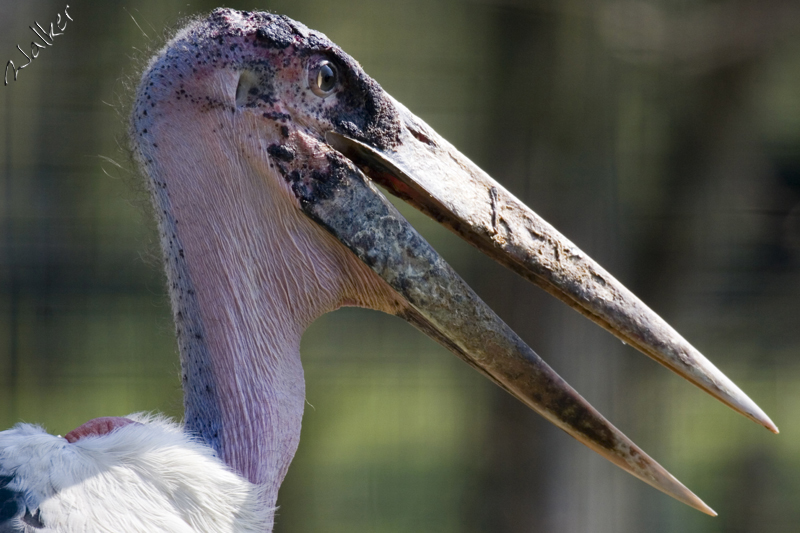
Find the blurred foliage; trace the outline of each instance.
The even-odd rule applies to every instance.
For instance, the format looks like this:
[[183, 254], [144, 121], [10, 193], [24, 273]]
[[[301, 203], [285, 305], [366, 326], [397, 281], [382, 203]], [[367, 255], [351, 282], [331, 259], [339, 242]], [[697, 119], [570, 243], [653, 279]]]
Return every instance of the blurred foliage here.
[[[281, 12], [329, 35], [390, 92], [622, 280], [704, 352], [765, 409], [783, 430], [773, 437], [619, 343], [604, 332], [494, 264], [423, 216], [403, 208], [408, 217], [516, 331], [599, 409], [721, 514], [713, 520], [673, 501], [623, 473], [550, 426], [400, 320], [360, 310], [342, 310], [314, 324], [302, 342], [309, 401], [299, 453], [281, 493], [277, 531], [596, 532], [790, 532], [800, 520], [800, 330], [796, 313], [800, 282], [800, 7], [792, 1], [721, 0], [716, 2], [501, 0], [397, 1], [252, 0], [227, 6]], [[182, 416], [176, 349], [148, 199], [125, 150], [126, 107], [140, 66], [182, 19], [217, 7], [213, 2], [143, 1], [128, 3], [77, 0], [69, 4], [74, 23], [0, 94], [0, 425], [33, 420], [62, 435], [89, 418], [151, 409]], [[65, 6], [55, 2], [0, 0], [0, 60], [20, 59], [35, 20], [47, 26]]]

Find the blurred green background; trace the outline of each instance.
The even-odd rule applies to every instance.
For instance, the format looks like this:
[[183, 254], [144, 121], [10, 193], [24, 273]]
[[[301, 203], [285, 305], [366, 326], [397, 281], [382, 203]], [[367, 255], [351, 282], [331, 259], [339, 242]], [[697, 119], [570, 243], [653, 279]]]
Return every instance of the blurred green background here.
[[[403, 211], [493, 308], [564, 377], [627, 434], [721, 514], [715, 520], [683, 506], [626, 474], [552, 427], [401, 320], [362, 310], [344, 309], [319, 320], [302, 342], [309, 397], [300, 449], [281, 493], [278, 532], [795, 532], [800, 521], [800, 194], [800, 2], [775, 0], [709, 1], [402, 0], [398, 1], [251, 0], [227, 6], [281, 12], [325, 33], [391, 93], [613, 273], [679, 330], [758, 402], [783, 430], [777, 437], [747, 421], [491, 261], [415, 212]], [[176, 347], [149, 201], [126, 153], [125, 116], [139, 67], [184, 17], [209, 11], [216, 2], [70, 0], [71, 23], [0, 95], [0, 428], [29, 420], [61, 434], [93, 417], [151, 410], [182, 416]], [[47, 27], [67, 4], [41, 0], [0, 0], [0, 62], [24, 60], [15, 45], [28, 49], [34, 20]]]

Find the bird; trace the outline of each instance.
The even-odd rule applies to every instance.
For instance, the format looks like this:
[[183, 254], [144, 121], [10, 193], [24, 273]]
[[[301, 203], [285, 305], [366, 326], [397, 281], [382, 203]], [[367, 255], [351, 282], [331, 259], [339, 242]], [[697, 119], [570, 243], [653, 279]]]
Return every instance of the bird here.
[[[558, 298], [611, 333], [775, 434], [779, 429], [747, 395], [620, 282], [385, 91], [351, 57], [321, 33], [283, 15], [220, 8], [187, 24], [150, 60], [142, 73], [129, 117], [130, 149], [150, 190], [161, 243], [180, 359], [185, 414], [182, 425], [143, 415], [91, 421], [63, 439], [34, 426], [20, 425], [0, 434], [0, 531], [217, 531], [185, 517], [186, 490], [195, 491], [204, 483], [213, 492], [227, 478], [237, 498], [207, 512], [247, 518], [235, 531], [272, 531], [279, 489], [298, 446], [306, 395], [299, 343], [305, 329], [321, 315], [344, 306], [366, 307], [401, 317], [580, 442], [648, 484], [709, 515], [715, 512], [605, 419], [511, 330], [402, 216], [376, 185], [426, 214], [493, 259]], [[140, 511], [119, 501], [160, 501], [165, 525], [142, 527]], [[143, 458], [160, 448], [186, 451], [188, 464], [155, 458], [145, 473]], [[64, 512], [79, 513], [79, 507], [93, 508], [73, 530]], [[39, 457], [39, 468], [19, 457]], [[187, 479], [179, 488], [162, 480]], [[73, 492], [84, 498], [64, 504]], [[84, 467], [66, 464], [85, 459]]]
[[259, 533], [264, 531], [271, 511], [263, 506], [259, 488], [233, 472], [215, 457], [212, 450], [195, 439], [188, 438], [182, 427], [166, 418], [143, 413], [122, 417], [105, 417], [91, 420], [62, 437], [48, 434], [40, 427], [30, 424], [21, 424], [0, 433], [0, 456], [2, 460], [0, 479], [0, 529], [3, 533], [32, 532], [92, 532], [96, 531], [133, 532], [213, 532]]

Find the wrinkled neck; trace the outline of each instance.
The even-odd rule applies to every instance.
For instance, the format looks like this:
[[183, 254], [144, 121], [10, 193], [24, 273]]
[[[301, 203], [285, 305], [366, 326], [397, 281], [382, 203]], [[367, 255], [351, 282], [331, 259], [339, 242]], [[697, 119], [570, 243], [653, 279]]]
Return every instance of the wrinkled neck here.
[[187, 430], [200, 436], [228, 465], [251, 481], [265, 487], [266, 505], [273, 507], [282, 481], [298, 445], [305, 397], [303, 372], [299, 352], [301, 333], [312, 319], [336, 306], [335, 291], [323, 291], [319, 299], [310, 299], [287, 266], [273, 258], [292, 247], [291, 239], [251, 231], [252, 213], [238, 212], [245, 216], [221, 219], [220, 212], [210, 214], [175, 206], [167, 195], [163, 195], [161, 222], [171, 299], [175, 318], [180, 353]]
[[[396, 293], [335, 239], [300, 212], [288, 187], [266, 159], [237, 156], [245, 151], [261, 154], [257, 128], [251, 137], [240, 132], [248, 129], [240, 115], [201, 113], [178, 121], [189, 112], [184, 111], [171, 121], [144, 122], [139, 126], [146, 135], [139, 145], [141, 161], [150, 178], [165, 259], [170, 297], [177, 329], [185, 403], [186, 428], [207, 442], [231, 468], [264, 488], [264, 505], [275, 507], [278, 490], [298, 446], [305, 396], [303, 372], [299, 354], [300, 339], [305, 328], [322, 314], [347, 303], [391, 312], [399, 306]], [[219, 132], [224, 124], [226, 135], [205, 139], [209, 132]], [[226, 134], [233, 126], [240, 129], [239, 135]]]

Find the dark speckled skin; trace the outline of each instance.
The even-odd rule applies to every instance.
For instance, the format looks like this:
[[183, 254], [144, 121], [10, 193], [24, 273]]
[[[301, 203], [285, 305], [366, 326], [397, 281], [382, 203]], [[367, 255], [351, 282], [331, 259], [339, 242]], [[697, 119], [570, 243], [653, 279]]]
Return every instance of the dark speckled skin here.
[[[284, 16], [217, 8], [209, 17], [186, 26], [150, 63], [142, 78], [132, 114], [131, 133], [135, 150], [151, 181], [162, 236], [181, 352], [187, 428], [216, 450], [224, 449], [220, 404], [193, 281], [184, 255], [167, 183], [159, 180], [159, 160], [170, 160], [170, 153], [162, 153], [154, 129], [189, 115], [198, 123], [212, 116], [204, 130], [191, 137], [202, 140], [183, 164], [207, 148], [225, 161], [243, 162], [258, 170], [259, 179], [277, 179], [292, 204], [326, 229], [403, 298], [396, 312], [569, 434], [644, 481], [703, 511], [714, 513], [593, 409], [485, 305], [370, 183], [363, 171], [489, 254], [539, 284], [629, 343], [629, 331], [641, 332], [642, 341], [633, 345], [769, 428], [776, 430], [769, 419], [712, 365], [611, 276], [380, 88], [351, 57], [324, 36]], [[312, 85], [313, 71], [326, 60], [339, 75], [330, 91]], [[180, 123], [163, 139], [182, 149], [187, 125]], [[347, 143], [360, 143], [369, 157], [354, 157]], [[199, 174], [211, 177], [215, 168], [202, 168]], [[221, 156], [210, 147], [226, 146]]]
[[[218, 393], [195, 292], [174, 217], [168, 184], [157, 179], [160, 150], [153, 130], [188, 107], [200, 113], [210, 111], [253, 117], [270, 143], [259, 156], [266, 157], [291, 188], [301, 209], [343, 243], [408, 302], [401, 315], [508, 391], [589, 446], [641, 478], [657, 479], [678, 493], [684, 489], [592, 408], [507, 327], [368, 182], [354, 163], [328, 145], [325, 134], [332, 131], [388, 154], [405, 149], [400, 139], [412, 137], [451, 164], [464, 156], [448, 154], [448, 147], [398, 106], [347, 54], [321, 34], [283, 16], [218, 9], [207, 18], [189, 25], [152, 61], [143, 75], [132, 116], [132, 135], [141, 162], [153, 180], [151, 184], [160, 221], [182, 358], [187, 428], [216, 450], [225, 450]], [[322, 61], [331, 61], [338, 73], [336, 89], [324, 97], [309, 89], [309, 72]], [[214, 93], [213, 88], [227, 73], [239, 80], [234, 103], [229, 92]], [[235, 135], [240, 132], [219, 130], [206, 135]]]
[[[154, 99], [147, 98], [148, 85], [154, 91], [172, 90], [177, 97], [195, 101], [196, 96], [186, 92], [180, 79], [187, 70], [195, 74], [205, 66], [221, 69], [246, 70], [255, 77], [255, 82], [245, 96], [247, 106], [257, 106], [263, 109], [264, 117], [283, 122], [292, 121], [292, 115], [281, 108], [292, 101], [286, 96], [296, 95], [296, 111], [331, 126], [337, 131], [382, 149], [391, 147], [398, 142], [400, 127], [397, 111], [378, 84], [367, 75], [357, 63], [324, 35], [284, 16], [258, 12], [239, 12], [228, 9], [216, 9], [208, 18], [186, 28], [146, 72], [144, 100], [138, 99], [133, 118], [142, 118], [155, 107]], [[314, 56], [330, 61], [338, 67], [340, 88], [332, 97], [335, 102], [309, 98], [302, 90], [302, 84], [298, 82], [298, 72], [302, 77], [309, 59]], [[227, 102], [197, 99], [196, 104], [209, 107], [230, 106]], [[176, 79], [173, 73], [187, 67]]]
[[[236, 114], [236, 107], [257, 109], [267, 128], [277, 125], [281, 140], [287, 141], [291, 132], [299, 130], [322, 139], [326, 130], [331, 128], [375, 146], [389, 148], [397, 143], [400, 128], [396, 110], [378, 84], [365, 74], [358, 64], [324, 35], [286, 17], [265, 13], [216, 9], [208, 18], [194, 22], [181, 31], [151, 62], [143, 75], [131, 119], [131, 134], [140, 163], [146, 168], [156, 164], [153, 160], [159, 149], [158, 142], [153, 138], [152, 123], [161, 117], [169, 103], [187, 100], [202, 110], [228, 110]], [[174, 315], [182, 359], [182, 376], [186, 409], [186, 427], [218, 451], [224, 448], [221, 416], [210, 359], [193, 284], [177, 229], [179, 222], [172, 214], [167, 183], [155, 179], [150, 183], [156, 202], [162, 240], [170, 250], [166, 255], [172, 288]], [[231, 102], [196, 93], [185, 80], [198, 79], [220, 69], [243, 74], [234, 107]], [[309, 62], [331, 61], [338, 69], [340, 90], [323, 101], [305, 87]], [[268, 153], [279, 165], [291, 162], [294, 157], [294, 147], [277, 142], [269, 147]], [[302, 125], [296, 122], [297, 117], [304, 117]]]

